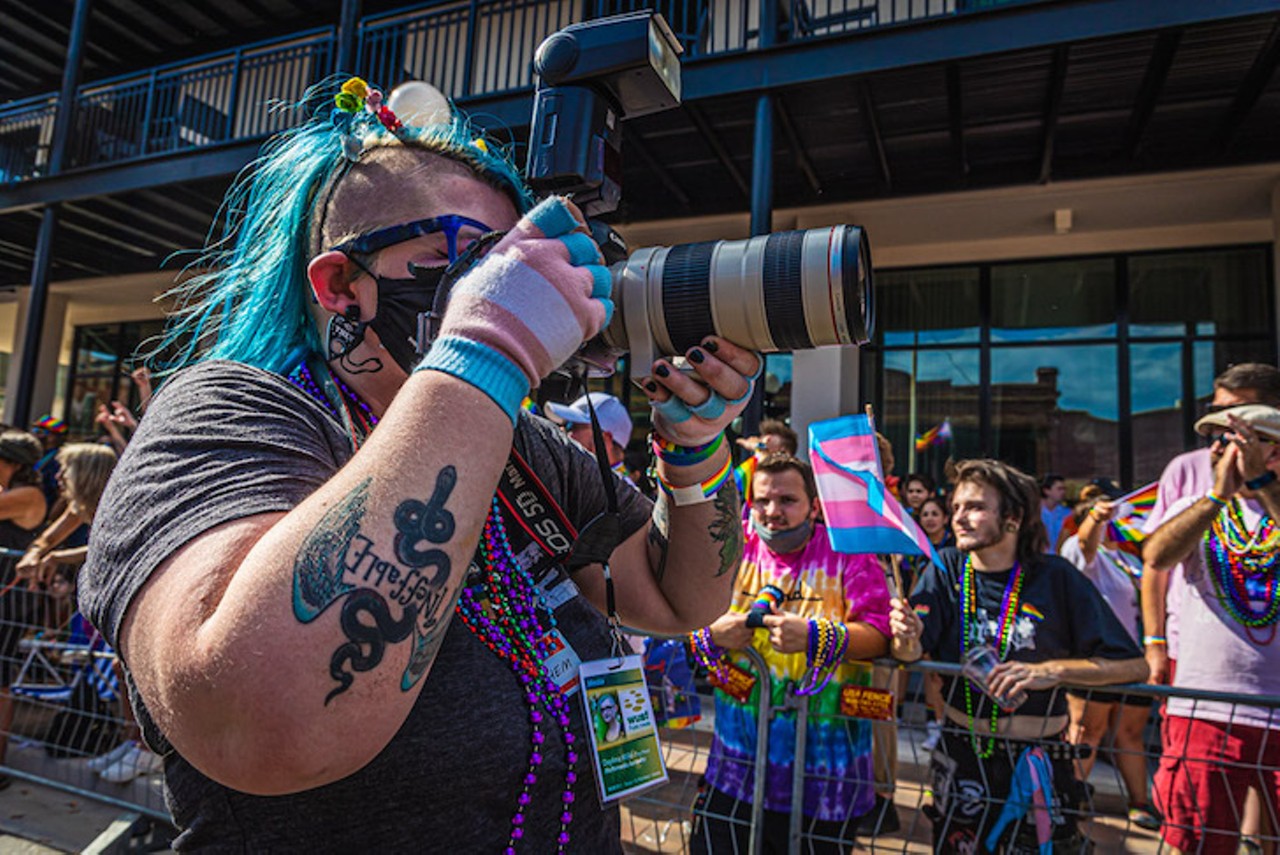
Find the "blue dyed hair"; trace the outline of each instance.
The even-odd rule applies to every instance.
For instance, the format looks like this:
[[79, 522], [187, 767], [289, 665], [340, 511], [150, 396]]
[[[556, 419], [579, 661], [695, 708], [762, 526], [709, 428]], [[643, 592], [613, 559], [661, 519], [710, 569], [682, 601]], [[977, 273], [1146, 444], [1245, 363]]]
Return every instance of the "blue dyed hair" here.
[[[533, 202], [507, 150], [474, 130], [468, 119], [455, 110], [451, 122], [419, 128], [406, 126], [392, 134], [367, 110], [356, 114], [324, 111], [302, 126], [278, 135], [265, 145], [259, 158], [242, 171], [225, 197], [219, 214], [225, 223], [220, 239], [211, 237], [199, 258], [188, 267], [203, 271], [167, 292], [176, 305], [164, 332], [144, 355], [159, 377], [209, 358], [233, 360], [285, 375], [311, 353], [321, 353], [321, 340], [309, 307], [313, 298], [307, 272], [318, 227], [312, 218], [321, 219], [337, 185], [354, 165], [343, 150], [358, 148], [362, 155], [382, 146], [404, 146], [434, 153], [468, 166], [479, 179], [505, 193], [522, 214]], [[303, 104], [320, 92], [333, 93], [338, 87], [331, 81], [310, 91]]]

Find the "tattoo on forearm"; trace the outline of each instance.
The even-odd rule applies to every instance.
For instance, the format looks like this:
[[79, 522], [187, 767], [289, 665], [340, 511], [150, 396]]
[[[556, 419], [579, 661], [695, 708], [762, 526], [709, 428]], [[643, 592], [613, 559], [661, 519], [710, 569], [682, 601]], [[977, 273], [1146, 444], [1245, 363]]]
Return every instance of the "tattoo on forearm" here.
[[730, 478], [715, 495], [714, 504], [716, 515], [709, 528], [709, 532], [714, 540], [720, 544], [719, 550], [720, 562], [715, 575], [718, 577], [737, 568], [741, 559], [743, 542], [743, 532], [736, 484]]
[[651, 525], [648, 532], [648, 543], [657, 553], [657, 562], [654, 566], [653, 574], [656, 580], [660, 584], [664, 578], [669, 549], [669, 521], [668, 500], [665, 494], [659, 493], [654, 506]]
[[[304, 624], [312, 621], [341, 599], [340, 625], [347, 640], [333, 652], [329, 672], [338, 684], [326, 697], [325, 704], [352, 686], [355, 672], [367, 672], [381, 664], [388, 644], [398, 644], [413, 635], [413, 648], [400, 684], [408, 692], [425, 674], [440, 645], [459, 591], [457, 585], [451, 596], [447, 590], [451, 574], [451, 559], [439, 545], [449, 542], [455, 531], [455, 519], [445, 505], [457, 482], [456, 468], [447, 465], [439, 472], [432, 495], [425, 502], [409, 498], [396, 507], [393, 517], [396, 534], [392, 543], [393, 560], [383, 558], [375, 541], [361, 533], [365, 519], [371, 479], [367, 479], [325, 514], [304, 542], [295, 562], [293, 600], [295, 617]], [[393, 608], [399, 606], [399, 617], [393, 616]]]

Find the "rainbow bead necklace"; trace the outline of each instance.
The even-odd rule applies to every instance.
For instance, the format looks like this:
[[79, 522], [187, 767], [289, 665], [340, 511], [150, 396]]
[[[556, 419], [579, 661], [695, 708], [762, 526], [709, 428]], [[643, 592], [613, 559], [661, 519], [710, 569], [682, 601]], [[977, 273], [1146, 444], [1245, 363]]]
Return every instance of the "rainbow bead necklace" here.
[[[1012, 639], [1013, 629], [1019, 609], [1024, 574], [1020, 563], [1015, 562], [1003, 595], [1001, 613], [997, 630], [997, 656], [1002, 663], [1008, 654]], [[980, 633], [981, 629], [977, 624], [977, 598], [975, 573], [971, 555], [966, 555], [961, 580], [963, 607], [961, 614], [961, 650], [962, 658], [969, 648], [970, 642], [981, 643]], [[974, 699], [971, 681], [964, 679], [966, 711], [969, 725], [970, 738], [975, 752], [981, 759], [988, 759], [994, 751], [994, 740], [979, 740], [975, 730]], [[995, 734], [999, 709], [995, 702], [991, 699], [990, 732]]]
[[[1203, 538], [1204, 557], [1220, 603], [1232, 619], [1249, 630], [1274, 627], [1280, 618], [1280, 599], [1277, 595], [1280, 578], [1280, 530], [1268, 516], [1263, 516], [1254, 532], [1250, 533], [1244, 520], [1239, 501], [1233, 498], [1212, 521]], [[1254, 609], [1249, 591], [1249, 582], [1263, 585], [1263, 607]]]

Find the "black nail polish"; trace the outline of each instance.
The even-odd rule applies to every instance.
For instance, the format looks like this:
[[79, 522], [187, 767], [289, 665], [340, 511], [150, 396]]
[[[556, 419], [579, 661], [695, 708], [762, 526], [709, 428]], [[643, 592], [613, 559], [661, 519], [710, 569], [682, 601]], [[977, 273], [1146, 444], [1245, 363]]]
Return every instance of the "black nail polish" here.
[[670, 375], [670, 371], [665, 364], [660, 363], [655, 367], [654, 372], [657, 376], [664, 378], [668, 377]]
[[702, 342], [702, 347], [709, 352], [715, 354], [718, 350], [718, 343], [711, 339]]
[[651, 393], [655, 393], [659, 390], [657, 384], [651, 381], [649, 381], [644, 384], [644, 388]]
[[701, 350], [695, 348], [689, 351], [688, 356], [689, 359], [696, 364], [701, 364], [705, 361], [705, 356]]

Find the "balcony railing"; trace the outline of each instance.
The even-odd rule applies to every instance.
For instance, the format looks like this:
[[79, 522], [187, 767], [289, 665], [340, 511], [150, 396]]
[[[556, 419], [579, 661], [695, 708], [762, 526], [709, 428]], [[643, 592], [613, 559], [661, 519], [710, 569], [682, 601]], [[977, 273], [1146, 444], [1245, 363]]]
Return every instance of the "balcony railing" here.
[[[532, 85], [532, 58], [538, 44], [548, 35], [570, 23], [645, 8], [661, 11], [684, 47], [687, 62], [758, 47], [760, 0], [438, 0], [418, 7], [364, 19], [360, 24], [358, 68], [370, 80], [389, 87], [407, 79], [426, 79], [456, 100], [519, 91]], [[329, 27], [83, 86], [78, 92], [66, 169], [137, 159], [223, 143], [257, 139], [297, 123], [296, 114], [272, 108], [272, 102], [294, 104], [307, 88], [335, 71], [336, 31]], [[886, 26], [901, 25], [1035, 0], [778, 0], [782, 39], [797, 41]], [[0, 106], [0, 184], [46, 175], [57, 94], [48, 94]]]

